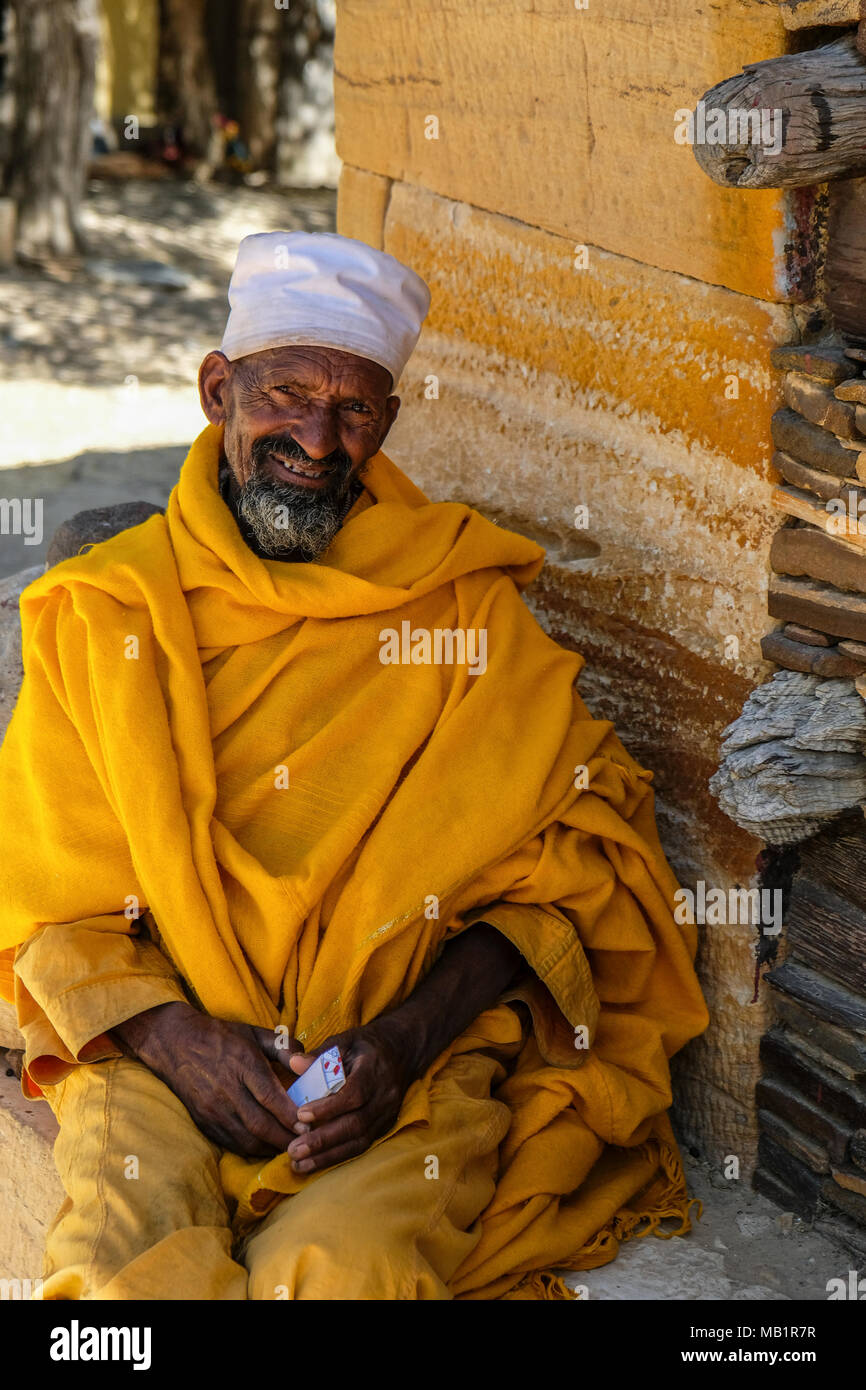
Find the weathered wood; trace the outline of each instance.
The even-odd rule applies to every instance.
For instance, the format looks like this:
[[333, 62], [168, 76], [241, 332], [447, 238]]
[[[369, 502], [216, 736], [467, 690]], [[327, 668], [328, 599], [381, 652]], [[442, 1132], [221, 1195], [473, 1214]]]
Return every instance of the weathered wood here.
[[801, 848], [799, 860], [802, 871], [814, 880], [823, 883], [859, 907], [866, 909], [866, 879], [863, 872], [866, 861], [866, 818], [860, 809], [852, 812], [834, 825], [832, 829]]
[[[702, 99], [707, 136], [702, 144], [696, 139], [692, 149], [701, 168], [719, 185], [751, 189], [807, 186], [847, 177], [866, 169], [866, 61], [857, 48], [854, 35], [847, 35], [824, 46], [745, 65], [743, 72], [711, 88]], [[720, 113], [716, 128], [710, 124], [711, 114]], [[710, 143], [717, 132], [721, 142]]]
[[808, 1136], [801, 1133], [784, 1119], [769, 1111], [762, 1110], [757, 1113], [760, 1132], [814, 1172], [822, 1175], [830, 1173], [830, 1157], [826, 1148]]
[[822, 1199], [843, 1212], [860, 1225], [866, 1226], [866, 1196], [860, 1194], [849, 1180], [844, 1182], [840, 1178], [849, 1178], [847, 1173], [838, 1174], [824, 1178], [821, 1184], [820, 1194]]
[[759, 1166], [778, 1175], [786, 1185], [811, 1206], [817, 1210], [822, 1181], [821, 1176], [817, 1174], [765, 1133], [759, 1134], [758, 1155]]
[[797, 642], [785, 637], [783, 633], [772, 632], [761, 639], [761, 648], [763, 659], [789, 670], [807, 672], [824, 677], [837, 678], [853, 678], [865, 671], [866, 664], [840, 654], [836, 649]]
[[[786, 624], [783, 630], [783, 635], [793, 642], [798, 642], [806, 645], [826, 648], [834, 644], [834, 639], [823, 633], [797, 624]], [[864, 656], [866, 656], [866, 648], [864, 648]]]
[[840, 479], [834, 475], [826, 473], [802, 463], [781, 451], [776, 451], [773, 456], [772, 463], [786, 481], [794, 486], [806, 491], [814, 492], [817, 496], [826, 501], [839, 495]]
[[837, 398], [831, 386], [800, 373], [789, 372], [784, 378], [783, 391], [787, 405], [812, 423], [831, 432], [840, 438], [851, 439], [856, 438], [856, 407]]
[[817, 1208], [817, 1199], [806, 1200], [801, 1194], [795, 1192], [772, 1171], [761, 1166], [754, 1172], [753, 1183], [754, 1190], [767, 1197], [784, 1211], [792, 1212], [810, 1222], [815, 1216]]
[[866, 1081], [866, 1039], [849, 1029], [844, 1029], [819, 1018], [803, 1003], [778, 992], [774, 998], [774, 1013], [786, 1031], [793, 1033], [807, 1051], [810, 1047], [824, 1052], [834, 1059], [833, 1067], [851, 1080]]
[[773, 348], [770, 355], [771, 364], [779, 371], [797, 371], [821, 381], [834, 385], [845, 382], [854, 375], [853, 364], [842, 347], [834, 344], [785, 344]]
[[833, 983], [807, 967], [786, 961], [764, 977], [773, 988], [803, 1003], [820, 1018], [831, 1024], [866, 1036], [866, 1000], [860, 995]]
[[848, 1152], [853, 1162], [862, 1169], [866, 1171], [866, 1129], [858, 1129], [853, 1132], [850, 1139]]
[[834, 393], [837, 399], [846, 402], [862, 405], [866, 404], [866, 380], [862, 376], [844, 381], [835, 387]]
[[863, 1127], [866, 1120], [866, 1091], [862, 1085], [848, 1080], [829, 1068], [822, 1066], [794, 1043], [791, 1035], [773, 1027], [761, 1040], [760, 1056], [769, 1076], [775, 1074], [792, 1085], [808, 1100], [855, 1127]]
[[837, 589], [847, 592], [866, 594], [866, 557], [838, 538], [833, 538], [810, 526], [785, 526], [774, 535], [770, 551], [770, 566], [775, 573], [794, 577], [804, 576], [813, 580], [830, 583]]
[[825, 886], [816, 883], [800, 873], [797, 878], [791, 898], [786, 926], [790, 955], [794, 960], [847, 987], [866, 993], [866, 912]]
[[832, 586], [809, 579], [779, 575], [770, 582], [768, 593], [768, 611], [771, 617], [804, 623], [837, 636], [862, 641], [866, 640], [866, 597], [842, 591]]
[[850, 1152], [850, 1137], [855, 1131], [826, 1113], [822, 1108], [807, 1101], [794, 1088], [775, 1078], [763, 1076], [756, 1087], [756, 1104], [762, 1109], [777, 1115], [786, 1120], [802, 1133], [813, 1137], [825, 1146], [830, 1157], [836, 1163], [843, 1163]]
[[[850, 487], [833, 499], [822, 500], [789, 485], [773, 489], [771, 496], [771, 504], [775, 509], [813, 525], [831, 536], [846, 539], [850, 544], [866, 550], [866, 512], [862, 516], [858, 510], [859, 497], [856, 486]], [[853, 497], [853, 507], [849, 504], [848, 497]], [[831, 502], [838, 502], [839, 506], [830, 506]]]
[[866, 6], [862, 0], [780, 0], [781, 15], [786, 28], [794, 30], [806, 27], [814, 27], [828, 25], [846, 25], [856, 23], [866, 15]]
[[825, 300], [838, 332], [866, 339], [866, 178], [847, 179], [830, 186], [827, 223], [827, 248], [824, 272]]
[[849, 477], [855, 462], [851, 456], [852, 451], [848, 449], [832, 434], [807, 420], [791, 408], [783, 408], [773, 414], [771, 423], [772, 437], [776, 448], [810, 466], [841, 478]]
[[859, 661], [866, 662], [866, 644], [853, 641], [844, 640], [838, 644], [838, 649], [845, 654], [850, 656]]

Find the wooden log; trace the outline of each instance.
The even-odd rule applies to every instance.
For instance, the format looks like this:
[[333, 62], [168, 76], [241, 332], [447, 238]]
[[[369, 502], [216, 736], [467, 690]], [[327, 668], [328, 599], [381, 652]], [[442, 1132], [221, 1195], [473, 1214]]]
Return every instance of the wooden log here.
[[788, 1152], [812, 1171], [821, 1175], [830, 1173], [831, 1166], [829, 1154], [826, 1148], [808, 1136], [801, 1133], [787, 1121], [769, 1111], [759, 1110], [758, 1115], [759, 1131]]
[[858, 1129], [853, 1132], [850, 1139], [848, 1151], [851, 1159], [859, 1168], [866, 1170], [866, 1129]]
[[857, 404], [854, 407], [854, 416], [856, 429], [860, 435], [866, 435], [866, 409], [863, 405]]
[[812, 423], [844, 439], [854, 439], [857, 433], [855, 406], [837, 398], [831, 386], [800, 373], [790, 372], [784, 378], [783, 391], [787, 405]]
[[866, 912], [828, 887], [815, 882], [802, 873], [797, 876], [788, 911], [787, 930], [790, 958], [815, 970], [827, 978], [862, 993], [866, 993]]
[[783, 630], [783, 635], [792, 641], [799, 642], [812, 646], [826, 648], [834, 644], [834, 639], [823, 633], [797, 624], [786, 624]]
[[781, 633], [773, 632], [761, 639], [761, 651], [765, 660], [789, 670], [807, 672], [829, 678], [855, 678], [866, 670], [865, 664], [839, 654], [835, 648], [820, 647], [790, 640]]
[[[866, 1198], [866, 1176], [854, 1169], [839, 1167], [832, 1167], [831, 1174], [833, 1181], [847, 1191], [857, 1193], [862, 1197]], [[864, 1203], [864, 1211], [866, 1211], [866, 1203]]]
[[843, 381], [835, 387], [834, 394], [838, 400], [861, 405], [866, 405], [866, 378], [859, 377]]
[[828, 980], [807, 967], [787, 961], [767, 974], [765, 978], [774, 989], [802, 1003], [820, 1019], [841, 1028], [850, 1030], [858, 1035], [866, 1036], [866, 1000], [860, 995]]
[[821, 47], [745, 65], [743, 72], [716, 85], [703, 96], [694, 115], [693, 152], [702, 170], [720, 186], [741, 188], [802, 187], [851, 176], [866, 169], [866, 64], [852, 33]]
[[[789, 485], [772, 489], [771, 504], [775, 509], [813, 525], [831, 536], [846, 539], [850, 544], [866, 550], [866, 511], [861, 515], [857, 509], [859, 501], [856, 488], [846, 490], [845, 495], [822, 501], [803, 491]], [[848, 502], [849, 496], [854, 498], [854, 507]]]
[[802, 463], [781, 451], [775, 451], [772, 460], [773, 465], [787, 482], [800, 489], [813, 492], [824, 501], [839, 496], [840, 480], [833, 475], [818, 470]]
[[804, 623], [837, 636], [862, 641], [866, 640], [866, 597], [842, 591], [828, 584], [822, 584], [812, 579], [794, 578], [787, 575], [777, 575], [770, 583], [768, 591], [768, 611], [771, 617]]
[[832, 1161], [838, 1163], [844, 1162], [849, 1154], [852, 1134], [857, 1133], [841, 1122], [832, 1118], [822, 1108], [807, 1101], [792, 1087], [774, 1078], [763, 1076], [756, 1087], [756, 1104], [762, 1109], [777, 1115], [791, 1123], [801, 1133], [812, 1136], [824, 1145]]
[[847, 356], [844, 348], [833, 344], [785, 344], [772, 349], [770, 356], [771, 364], [779, 371], [797, 371], [834, 386], [847, 381], [854, 375], [854, 366], [851, 358]]
[[825, 302], [838, 332], [866, 340], [866, 178], [855, 178], [831, 185], [828, 193], [827, 246], [824, 272]]
[[772, 999], [776, 1022], [782, 1026], [783, 1031], [792, 1035], [796, 1044], [819, 1061], [821, 1052], [833, 1059], [832, 1070], [837, 1071], [848, 1079], [862, 1083], [866, 1080], [866, 1038], [848, 1029], [841, 1028], [817, 1017], [807, 1005], [777, 991]]
[[862, 1195], [847, 1183], [840, 1182], [838, 1178], [834, 1175], [821, 1180], [820, 1195], [822, 1201], [843, 1212], [860, 1225], [866, 1227], [866, 1196]]
[[758, 1152], [759, 1166], [775, 1174], [805, 1202], [811, 1206], [813, 1211], [817, 1210], [821, 1192], [822, 1178], [765, 1133], [759, 1133]]
[[811, 526], [782, 527], [773, 538], [770, 551], [770, 565], [775, 573], [794, 577], [805, 576], [813, 580], [831, 583], [841, 591], [866, 594], [866, 556], [838, 538], [833, 538]]
[[866, 15], [866, 8], [862, 0], [780, 0], [780, 8], [785, 27], [792, 30], [808, 27], [846, 25], [856, 23]]
[[773, 414], [771, 425], [772, 437], [776, 448], [810, 466], [841, 478], [850, 477], [852, 469], [856, 464], [856, 456], [852, 461], [851, 452], [834, 435], [807, 420], [790, 408], [783, 408]]
[[827, 1067], [822, 1066], [793, 1042], [791, 1036], [775, 1028], [761, 1038], [760, 1057], [769, 1074], [788, 1082], [808, 1100], [856, 1128], [863, 1127], [866, 1116], [866, 1091], [862, 1085], [849, 1081]]
[[760, 1166], [755, 1171], [752, 1185], [757, 1192], [765, 1196], [786, 1212], [792, 1212], [807, 1221], [813, 1221], [817, 1208], [817, 1202], [815, 1198], [808, 1200], [790, 1188], [775, 1173]]
[[857, 906], [866, 909], [866, 885], [863, 874], [863, 865], [866, 858], [866, 818], [859, 807], [837, 821], [832, 828], [802, 847], [799, 856], [800, 870], [814, 880], [825, 884], [842, 897], [846, 898]]

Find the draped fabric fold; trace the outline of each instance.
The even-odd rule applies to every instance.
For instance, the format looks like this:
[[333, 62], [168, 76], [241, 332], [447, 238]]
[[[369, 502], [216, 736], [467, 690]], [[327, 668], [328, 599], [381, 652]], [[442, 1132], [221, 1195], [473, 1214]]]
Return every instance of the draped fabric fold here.
[[[453, 1286], [460, 1297], [533, 1296], [556, 1284], [526, 1277], [553, 1264], [580, 1266], [614, 1257], [617, 1240], [671, 1215], [688, 1225], [688, 1202], [669, 1123], [669, 1057], [707, 1024], [694, 969], [694, 931], [673, 921], [675, 882], [657, 840], [649, 775], [624, 750], [609, 722], [593, 719], [574, 688], [583, 661], [546, 637], [519, 596], [543, 563], [540, 548], [456, 503], [432, 503], [381, 453], [363, 475], [371, 505], [353, 510], [327, 554], [312, 564], [261, 561], [247, 548], [217, 488], [221, 432], [208, 426], [193, 445], [166, 513], [48, 571], [21, 595], [25, 682], [0, 755], [0, 812], [8, 839], [0, 870], [0, 943], [8, 969], [14, 950], [43, 928], [92, 924], [93, 932], [147, 935], [159, 947], [193, 999], [212, 1016], [272, 1026], [285, 1022], [311, 1048], [336, 1031], [367, 1022], [408, 997], [449, 938], [481, 918], [505, 933], [528, 962], [527, 983], [475, 1023], [407, 1094], [398, 1125], [424, 1124], [430, 1079], [454, 1052], [484, 1048], [501, 1058], [497, 1095], [513, 1112], [495, 1198], [481, 1219], [482, 1238]], [[384, 634], [405, 624], [410, 634], [448, 630], [485, 635], [486, 670], [446, 661], [382, 661]], [[302, 1183], [282, 1155], [263, 1166], [226, 1155], [222, 1178], [248, 1220]]]

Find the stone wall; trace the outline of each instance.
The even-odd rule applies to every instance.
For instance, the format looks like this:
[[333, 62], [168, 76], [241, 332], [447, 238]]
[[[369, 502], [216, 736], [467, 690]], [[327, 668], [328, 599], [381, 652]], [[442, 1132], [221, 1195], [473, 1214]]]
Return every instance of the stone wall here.
[[[711, 185], [676, 134], [677, 112], [692, 108], [703, 90], [742, 65], [786, 50], [778, 5], [750, 0], [718, 6], [705, 0], [590, 0], [585, 11], [559, 0], [525, 0], [446, 7], [434, 0], [339, 0], [335, 84], [338, 151], [343, 160], [337, 228], [396, 254], [424, 275], [434, 296], [428, 325], [401, 387], [403, 409], [388, 444], [390, 455], [433, 496], [458, 499], [546, 544], [549, 562], [530, 596], [539, 620], [557, 639], [587, 656], [580, 690], [597, 716], [612, 718], [631, 751], [655, 772], [665, 847], [684, 885], [751, 884], [757, 843], [723, 818], [707, 789], [723, 727], [737, 716], [750, 689], [770, 672], [759, 647], [766, 630], [768, 553], [773, 530], [770, 416], [782, 402], [769, 351], [814, 327], [812, 295], [814, 194], [740, 193]], [[714, 1023], [678, 1064], [678, 1117], [683, 1136], [713, 1158], [736, 1153], [745, 1172], [754, 1160], [758, 1043], [770, 1011], [755, 957], [755, 927], [711, 926], [702, 933], [700, 967]]]

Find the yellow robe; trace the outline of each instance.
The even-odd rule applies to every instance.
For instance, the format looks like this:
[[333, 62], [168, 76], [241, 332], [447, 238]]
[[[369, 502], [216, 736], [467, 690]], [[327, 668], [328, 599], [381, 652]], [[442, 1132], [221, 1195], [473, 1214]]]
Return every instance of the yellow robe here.
[[[673, 921], [675, 882], [657, 840], [649, 775], [624, 751], [609, 722], [592, 719], [573, 686], [583, 661], [545, 636], [518, 595], [544, 560], [538, 547], [455, 503], [432, 504], [382, 453], [364, 475], [369, 505], [355, 507], [323, 560], [308, 564], [261, 561], [247, 548], [217, 488], [221, 431], [208, 426], [191, 449], [166, 513], [50, 570], [21, 595], [25, 683], [0, 755], [0, 815], [8, 836], [0, 873], [6, 993], [14, 986], [28, 1041], [26, 1083], [31, 1095], [78, 1063], [115, 1053], [106, 1032], [124, 1017], [184, 991], [212, 1016], [270, 1026], [286, 1023], [310, 1050], [334, 1032], [365, 1023], [408, 997], [449, 938], [482, 917], [518, 946], [533, 976], [517, 993], [530, 1008], [533, 1026], [497, 1095], [512, 1110], [495, 1196], [482, 1220], [482, 1237], [456, 1286], [463, 1297], [499, 1297], [553, 1263], [583, 1268], [612, 1259], [619, 1239], [674, 1215], [688, 1228], [688, 1200], [666, 1112], [671, 1100], [668, 1058], [707, 1024], [694, 969], [694, 931]], [[460, 628], [486, 632], [487, 668], [480, 675], [459, 664], [383, 663], [383, 634], [408, 620], [413, 632]], [[242, 1219], [252, 1222], [306, 1182], [281, 1155], [264, 1164], [225, 1154], [221, 1178]], [[502, 1004], [490, 1010], [409, 1090], [396, 1129], [426, 1118], [431, 1081], [453, 1053], [514, 1045], [514, 1011]]]

